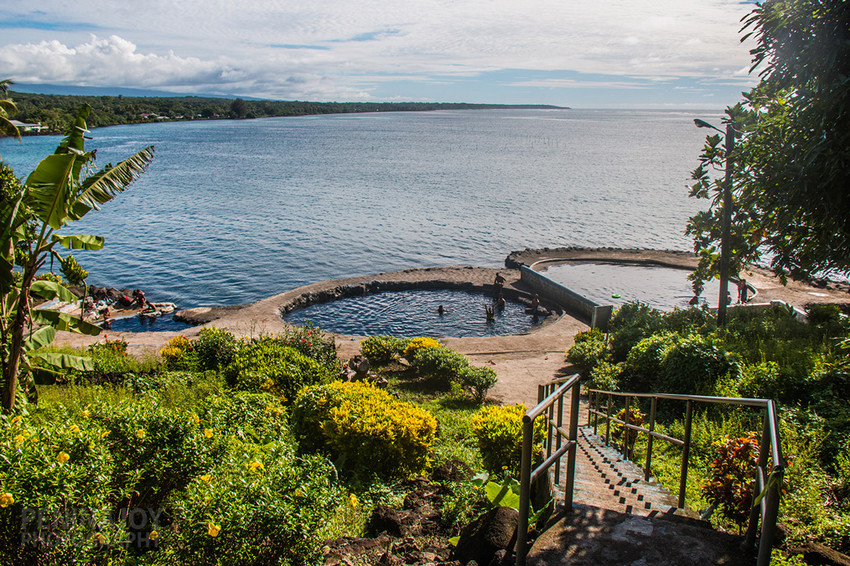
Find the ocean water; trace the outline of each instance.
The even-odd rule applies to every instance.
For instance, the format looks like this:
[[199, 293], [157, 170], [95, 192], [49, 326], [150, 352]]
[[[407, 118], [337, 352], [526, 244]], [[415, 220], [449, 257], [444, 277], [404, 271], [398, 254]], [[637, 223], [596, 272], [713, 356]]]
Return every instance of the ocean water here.
[[[173, 301], [181, 307], [248, 303], [314, 281], [417, 267], [456, 265], [501, 266], [508, 252], [528, 247], [601, 246], [688, 250], [692, 244], [683, 234], [687, 218], [706, 205], [687, 197], [690, 170], [695, 169], [705, 133], [692, 125], [695, 116], [719, 123], [719, 112], [618, 111], [614, 110], [502, 110], [359, 114], [118, 126], [92, 130], [88, 148], [98, 148], [98, 166], [123, 158], [153, 143], [157, 155], [146, 173], [123, 194], [65, 231], [105, 235], [107, 247], [97, 252], [76, 252], [76, 257], [89, 272], [89, 284], [145, 289], [152, 301]], [[23, 178], [58, 144], [59, 136], [0, 139], [0, 155]]]

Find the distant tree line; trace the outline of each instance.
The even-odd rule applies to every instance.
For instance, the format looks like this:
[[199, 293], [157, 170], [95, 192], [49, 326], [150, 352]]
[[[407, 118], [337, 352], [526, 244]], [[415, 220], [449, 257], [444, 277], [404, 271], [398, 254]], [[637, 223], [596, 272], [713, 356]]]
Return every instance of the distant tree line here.
[[71, 124], [79, 108], [86, 104], [93, 108], [88, 120], [89, 127], [167, 121], [218, 119], [235, 119], [349, 113], [415, 111], [458, 109], [553, 108], [545, 105], [506, 105], [451, 103], [421, 103], [413, 102], [391, 103], [355, 103], [255, 100], [195, 97], [146, 97], [54, 95], [10, 92], [9, 96], [18, 108], [13, 118], [25, 123], [41, 123], [55, 133], [63, 132]]

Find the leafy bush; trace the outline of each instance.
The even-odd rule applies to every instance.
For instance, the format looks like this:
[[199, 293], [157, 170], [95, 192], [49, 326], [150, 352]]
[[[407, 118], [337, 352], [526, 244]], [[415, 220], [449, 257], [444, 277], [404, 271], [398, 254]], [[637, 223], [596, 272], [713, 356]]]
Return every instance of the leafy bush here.
[[417, 337], [409, 340], [403, 352], [403, 356], [409, 361], [414, 362], [418, 352], [425, 349], [441, 347], [441, 344], [435, 339], [427, 337]]
[[299, 395], [293, 409], [293, 429], [299, 441], [313, 436], [312, 444], [320, 434], [323, 446], [336, 457], [340, 467], [356, 475], [378, 475], [386, 478], [421, 470], [427, 462], [427, 455], [436, 434], [437, 422], [430, 413], [411, 404], [399, 401], [386, 392], [364, 383], [357, 382], [343, 383], [339, 382], [321, 386], [307, 387]]
[[599, 329], [593, 329], [592, 330], [578, 333], [575, 337], [575, 343], [568, 351], [566, 355], [566, 359], [578, 368], [580, 373], [585, 376], [589, 376], [590, 373], [600, 362], [604, 361], [607, 355], [607, 346], [604, 335]]
[[662, 332], [646, 338], [637, 343], [630, 351], [623, 366], [623, 372], [620, 378], [620, 386], [623, 391], [634, 392], [648, 392], [654, 390], [663, 377], [666, 359], [669, 352], [673, 349], [680, 339], [679, 335], [668, 332]]
[[[3, 564], [22, 563], [82, 563], [103, 556], [91, 542], [97, 531], [88, 520], [74, 521], [70, 524], [51, 522], [60, 520], [68, 509], [84, 508], [102, 518], [107, 515], [116, 496], [120, 495], [110, 480], [115, 469], [115, 462], [103, 439], [103, 429], [91, 421], [75, 420], [36, 425], [21, 417], [0, 416], [0, 560]], [[104, 520], [99, 532], [108, 540], [121, 540], [125, 533], [120, 527], [113, 528]], [[50, 544], [34, 545], [39, 532]], [[38, 525], [38, 509], [43, 513], [44, 525]]]
[[[615, 418], [623, 421], [635, 426], [640, 426], [645, 422], [646, 415], [635, 407], [631, 407], [628, 413], [628, 421], [626, 421], [626, 408], [624, 407], [615, 414]], [[618, 442], [622, 448], [623, 441], [626, 436], [624, 433], [625, 427], [618, 423], [613, 423], [611, 436], [615, 442]], [[633, 449], [639, 433], [638, 431], [629, 428], [627, 436], [629, 445], [629, 452]]]
[[361, 342], [361, 353], [365, 357], [372, 363], [379, 365], [388, 363], [397, 355], [401, 355], [407, 347], [410, 339], [402, 339], [390, 336], [371, 336]]
[[284, 344], [294, 348], [304, 355], [318, 363], [333, 375], [339, 373], [342, 364], [337, 355], [336, 347], [333, 335], [327, 335], [319, 328], [314, 326], [309, 320], [304, 326], [287, 326], [282, 334], [274, 337]]
[[195, 351], [194, 344], [187, 338], [183, 336], [176, 336], [167, 342], [165, 347], [160, 350], [160, 355], [166, 368], [194, 370], [197, 366], [197, 354]]
[[220, 370], [230, 364], [234, 357], [238, 349], [238, 343], [234, 336], [230, 331], [213, 327], [206, 327], [201, 329], [198, 339], [195, 343], [200, 369], [205, 370]]
[[632, 347], [641, 340], [648, 337], [664, 328], [663, 315], [660, 311], [642, 303], [632, 302], [617, 309], [612, 316], [610, 323], [610, 338], [612, 355], [615, 362], [624, 361]]
[[[522, 449], [522, 429], [523, 417], [527, 409], [523, 403], [509, 406], [489, 406], [483, 408], [472, 417], [472, 431], [477, 439], [485, 469], [494, 474], [505, 472], [515, 476], [520, 473]], [[533, 457], [538, 456], [542, 452], [541, 442], [543, 437], [545, 426], [542, 420], [535, 421]]]
[[616, 391], [619, 387], [619, 379], [622, 373], [622, 365], [613, 363], [606, 361], [602, 361], [593, 368], [589, 375], [590, 380], [588, 384], [590, 388], [608, 391]]
[[273, 336], [264, 336], [253, 340], [238, 351], [231, 362], [223, 371], [228, 382], [240, 389], [255, 392], [266, 392], [283, 398], [284, 402], [291, 402], [301, 388], [307, 385], [326, 383], [332, 380], [333, 375], [327, 368]]
[[200, 426], [220, 437], [234, 437], [244, 441], [250, 441], [262, 444], [273, 441], [292, 441], [288, 423], [288, 412], [277, 397], [266, 393], [254, 393], [241, 391], [220, 395], [214, 395], [207, 398], [199, 415]]
[[715, 458], [708, 464], [711, 474], [709, 482], [702, 488], [709, 502], [719, 507], [724, 516], [735, 522], [740, 527], [748, 521], [753, 501], [752, 483], [759, 452], [759, 441], [756, 433], [752, 432], [745, 436], [739, 437], [726, 437], [714, 444]]
[[418, 349], [412, 361], [412, 367], [422, 374], [436, 378], [441, 382], [446, 385], [456, 380], [462, 370], [469, 367], [469, 361], [465, 356], [451, 349], [440, 345]]
[[483, 402], [486, 397], [487, 393], [497, 382], [497, 375], [493, 368], [468, 366], [460, 370], [457, 377], [460, 384], [465, 388], [471, 390], [474, 398], [478, 403]]
[[711, 395], [715, 388], [716, 381], [736, 367], [734, 363], [728, 359], [724, 352], [720, 350], [713, 341], [696, 334], [692, 334], [678, 341], [667, 353], [664, 365], [664, 375], [658, 387], [659, 391], [667, 393], [685, 393], [701, 395]]
[[240, 565], [245, 564], [269, 564], [306, 565], [320, 562], [321, 528], [330, 518], [334, 509], [342, 504], [342, 495], [334, 480], [335, 470], [324, 458], [317, 456], [296, 457], [287, 445], [274, 442], [262, 447], [247, 444], [243, 449], [230, 451], [218, 465], [193, 474], [186, 489], [171, 500], [172, 522], [171, 528], [161, 530], [161, 563]]
[[178, 409], [165, 409], [148, 403], [126, 402], [116, 407], [96, 406], [91, 409], [89, 418], [105, 430], [104, 438], [100, 441], [107, 446], [115, 461], [115, 473], [113, 483], [127, 493], [133, 493], [131, 506], [148, 507], [158, 507], [172, 491], [181, 490], [198, 471], [209, 467], [221, 452], [221, 437], [204, 431], [201, 427], [197, 416]]

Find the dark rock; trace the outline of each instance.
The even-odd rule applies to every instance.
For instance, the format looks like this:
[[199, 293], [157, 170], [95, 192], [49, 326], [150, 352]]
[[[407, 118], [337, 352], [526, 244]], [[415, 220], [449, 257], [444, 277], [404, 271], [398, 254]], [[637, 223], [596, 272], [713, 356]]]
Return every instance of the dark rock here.
[[788, 555], [800, 554], [808, 566], [850, 566], [850, 557], [823, 545], [818, 543], [811, 543], [801, 547], [788, 549]]
[[390, 552], [385, 552], [380, 558], [378, 562], [378, 566], [399, 566], [403, 564], [403, 560]]
[[462, 529], [454, 555], [462, 562], [473, 560], [480, 564], [489, 564], [498, 550], [511, 548], [514, 546], [519, 515], [518, 510], [501, 506], [490, 510]]
[[402, 536], [404, 533], [404, 521], [408, 514], [385, 505], [377, 505], [374, 510], [368, 522], [368, 530], [373, 533], [385, 532], [389, 535], [394, 536]]
[[782, 523], [776, 523], [776, 529], [774, 533], [773, 542], [773, 547], [783, 547], [787, 538], [790, 533], [790, 528]]
[[471, 479], [472, 475], [472, 469], [464, 462], [457, 460], [449, 460], [439, 466], [432, 471], [431, 478], [436, 481], [465, 481]]
[[512, 555], [505, 549], [501, 549], [494, 554], [493, 558], [489, 564], [489, 566], [511, 566], [514, 562]]

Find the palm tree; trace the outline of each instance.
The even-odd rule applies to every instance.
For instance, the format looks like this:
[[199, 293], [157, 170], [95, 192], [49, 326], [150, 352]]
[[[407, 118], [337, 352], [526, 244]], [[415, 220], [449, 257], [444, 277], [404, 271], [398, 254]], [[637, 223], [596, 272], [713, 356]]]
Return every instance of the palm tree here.
[[0, 137], [5, 136], [13, 136], [20, 139], [20, 134], [16, 126], [12, 124], [9, 118], [18, 111], [12, 100], [7, 98], [9, 86], [14, 83], [8, 79], [0, 80], [0, 94], [2, 94], [2, 98], [0, 98]]

